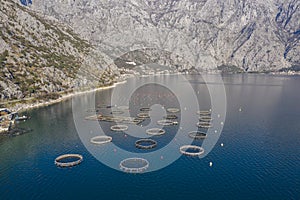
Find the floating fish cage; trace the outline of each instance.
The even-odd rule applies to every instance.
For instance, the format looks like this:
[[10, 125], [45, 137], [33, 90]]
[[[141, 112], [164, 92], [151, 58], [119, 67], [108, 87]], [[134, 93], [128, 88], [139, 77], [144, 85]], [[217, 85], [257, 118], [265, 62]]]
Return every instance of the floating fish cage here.
[[140, 118], [150, 118], [150, 117], [149, 113], [145, 112], [141, 113], [139, 113], [136, 115]]
[[204, 110], [202, 111], [197, 111], [197, 114], [200, 115], [211, 115], [211, 111], [209, 110]]
[[180, 110], [181, 109], [175, 108], [167, 108], [167, 112], [172, 113], [178, 113]]
[[107, 105], [103, 104], [99, 104], [98, 103], [97, 108], [103, 109], [107, 109], [115, 107], [114, 105]]
[[205, 139], [207, 136], [207, 134], [203, 132], [197, 131], [193, 131], [188, 133], [189, 137], [193, 138], [194, 139]]
[[149, 139], [139, 139], [141, 140], [137, 140], [135, 143], [136, 148], [143, 149], [151, 149], [156, 147], [157, 146], [157, 142], [155, 140]]
[[111, 114], [116, 115], [120, 115], [124, 114], [124, 111], [120, 110], [115, 110], [111, 111]]
[[129, 106], [118, 106], [117, 108], [120, 110], [126, 110], [124, 111], [129, 110]]
[[108, 143], [112, 142], [112, 137], [108, 136], [96, 136], [92, 138], [91, 138], [90, 142], [94, 144], [95, 144], [99, 145]]
[[147, 129], [146, 132], [148, 135], [153, 135], [154, 136], [161, 135], [165, 134], [165, 130], [164, 130], [160, 128], [150, 128], [152, 129]]
[[120, 163], [120, 169], [125, 172], [128, 173], [142, 173], [147, 170], [149, 166], [149, 162], [146, 159], [142, 158], [129, 158], [122, 160]]
[[138, 124], [144, 121], [146, 119], [144, 118], [137, 118], [122, 116], [106, 116], [98, 115], [95, 115], [84, 118], [87, 120], [99, 121], [110, 122], [122, 123], [133, 124]]
[[167, 114], [164, 118], [169, 120], [173, 120], [178, 118], [176, 115], [172, 114]]
[[[55, 159], [55, 165], [56, 165], [60, 167], [70, 167], [78, 165], [83, 161], [83, 156], [79, 154], [65, 154], [60, 156]], [[63, 162], [64, 159], [71, 159], [69, 158], [73, 158], [77, 159], [77, 160], [69, 162]]]
[[128, 130], [128, 126], [126, 125], [114, 125], [113, 127], [112, 125], [110, 129], [113, 131], [124, 131]]
[[[204, 153], [204, 149], [202, 147], [194, 145], [183, 145], [185, 146], [181, 146], [180, 149], [180, 153], [184, 155], [191, 156], [198, 156], [203, 154]], [[190, 151], [194, 151], [195, 152], [190, 152]]]
[[144, 107], [140, 108], [140, 111], [144, 112], [148, 112], [151, 111], [151, 108], [147, 107]]
[[205, 122], [198, 122], [197, 125], [197, 127], [202, 128], [212, 128], [213, 127], [211, 123]]
[[179, 123], [177, 121], [167, 120], [168, 119], [165, 119], [157, 121], [157, 124], [164, 126], [167, 126], [176, 125]]
[[206, 122], [211, 122], [213, 120], [212, 117], [208, 116], [200, 116], [199, 119], [199, 121]]

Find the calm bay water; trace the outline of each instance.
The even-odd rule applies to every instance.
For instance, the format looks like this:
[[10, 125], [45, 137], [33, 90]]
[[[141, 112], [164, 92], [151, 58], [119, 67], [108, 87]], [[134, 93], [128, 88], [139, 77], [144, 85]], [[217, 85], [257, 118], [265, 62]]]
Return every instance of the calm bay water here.
[[[20, 127], [33, 128], [32, 132], [16, 137], [0, 136], [0, 199], [65, 199], [69, 198], [82, 199], [86, 198], [109, 199], [182, 199], [194, 198], [199, 199], [300, 199], [300, 93], [299, 89], [300, 77], [294, 76], [244, 75], [225, 75], [223, 79], [226, 91], [227, 101], [227, 112], [226, 119], [222, 133], [216, 145], [208, 155], [202, 159], [182, 156], [172, 164], [160, 170], [142, 174], [127, 174], [110, 168], [100, 162], [89, 153], [81, 141], [74, 124], [72, 109], [72, 100], [65, 101], [51, 106], [26, 112], [32, 118], [28, 121], [20, 123]], [[145, 106], [153, 104], [162, 104], [166, 106], [177, 106], [181, 103], [171, 93], [166, 97], [141, 100], [141, 94], [162, 91], [158, 95], [167, 93], [166, 89], [151, 86], [138, 90], [130, 104], [132, 116], [138, 112], [137, 106]], [[209, 95], [204, 82], [199, 76], [186, 76], [198, 97], [202, 108], [210, 108]], [[79, 166], [64, 169], [54, 166], [54, 159], [58, 156], [67, 153], [81, 153], [85, 159]], [[124, 134], [109, 133], [114, 137], [117, 146], [133, 152], [139, 152], [134, 146], [135, 137], [129, 137], [125, 139]], [[113, 89], [97, 92], [96, 97], [97, 104], [109, 104]], [[176, 127], [165, 128], [169, 134], [160, 139], [160, 148], [169, 143], [173, 138]], [[166, 81], [172, 84], [179, 84], [176, 76], [165, 76]], [[213, 81], [215, 75], [208, 75], [212, 80], [207, 84], [216, 85], [221, 83]], [[102, 123], [103, 129], [109, 129], [110, 124]], [[138, 80], [130, 79], [126, 84], [130, 85]], [[89, 112], [82, 112], [82, 116], [89, 116]], [[191, 115], [195, 115], [196, 110], [190, 110]], [[82, 99], [89, 98], [87, 93]], [[209, 167], [209, 162], [213, 162], [213, 166]], [[224, 142], [223, 148], [219, 145]]]

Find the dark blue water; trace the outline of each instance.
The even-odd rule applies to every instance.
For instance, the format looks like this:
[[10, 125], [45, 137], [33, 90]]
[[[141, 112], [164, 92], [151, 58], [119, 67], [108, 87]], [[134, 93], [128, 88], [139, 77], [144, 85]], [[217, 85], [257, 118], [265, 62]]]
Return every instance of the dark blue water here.
[[[127, 174], [110, 168], [100, 162], [89, 153], [79, 138], [74, 124], [71, 100], [47, 107], [25, 112], [32, 118], [18, 126], [34, 129], [30, 133], [15, 137], [0, 136], [0, 199], [134, 199], [186, 199], [190, 198], [201, 199], [300, 199], [300, 93], [299, 89], [300, 77], [288, 76], [250, 75], [231, 75], [223, 77], [227, 98], [227, 115], [223, 131], [217, 144], [207, 156], [201, 159], [183, 156], [167, 167], [157, 171], [141, 174]], [[54, 165], [54, 159], [58, 156], [67, 153], [81, 153], [85, 160], [77, 167], [61, 169]], [[196, 76], [187, 76], [191, 84], [201, 95], [203, 106], [209, 107], [209, 103], [203, 80]], [[125, 140], [122, 134], [115, 134], [115, 142], [120, 146], [129, 150], [135, 151], [135, 147]], [[97, 98], [104, 103], [109, 102], [112, 90], [98, 92]], [[170, 139], [167, 134], [166, 139], [160, 139], [167, 144]], [[175, 81], [176, 76], [171, 76], [166, 78]], [[171, 127], [168, 131], [172, 132], [177, 127]], [[209, 167], [209, 162], [213, 162], [213, 166]], [[211, 81], [212, 85], [220, 83]], [[163, 104], [173, 103], [167, 101]]]

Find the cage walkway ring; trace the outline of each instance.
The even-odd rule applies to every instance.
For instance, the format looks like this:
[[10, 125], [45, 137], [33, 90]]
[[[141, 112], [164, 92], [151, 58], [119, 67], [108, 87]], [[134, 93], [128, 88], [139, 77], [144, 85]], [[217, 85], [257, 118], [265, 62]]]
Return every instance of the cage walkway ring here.
[[152, 110], [152, 109], [148, 107], [143, 107], [139, 109], [141, 110], [139, 111], [148, 112]]
[[147, 129], [146, 132], [148, 135], [153, 135], [154, 136], [161, 135], [165, 134], [165, 130], [160, 128], [150, 128], [152, 129]]
[[[193, 156], [198, 156], [203, 154], [204, 153], [204, 149], [202, 147], [194, 145], [183, 145], [185, 146], [181, 146], [180, 149], [180, 153], [184, 154], [182, 155]], [[193, 150], [197, 152], [188, 152], [188, 150]]]
[[[55, 160], [55, 165], [59, 166], [60, 167], [70, 167], [78, 165], [83, 161], [83, 156], [79, 154], [63, 154], [65, 155], [58, 156]], [[77, 158], [77, 160], [69, 162], [62, 162], [63, 159], [67, 159], [68, 158]]]
[[101, 136], [96, 136], [92, 138], [91, 138], [90, 142], [94, 144], [105, 144], [111, 142], [112, 142], [112, 137], [103, 135]]
[[197, 127], [202, 128], [212, 128], [213, 127], [212, 124], [205, 122], [198, 122], [197, 125]]
[[129, 110], [129, 106], [118, 106], [117, 108], [120, 110]]
[[120, 115], [124, 114], [124, 111], [120, 110], [115, 110], [111, 111], [111, 114], [116, 115]]
[[211, 115], [211, 111], [207, 110], [208, 111], [204, 110], [202, 111], [197, 111], [197, 114], [200, 115]]
[[199, 119], [199, 121], [205, 122], [209, 122], [213, 121], [212, 117], [208, 116], [200, 116]]
[[[155, 140], [149, 139], [139, 139], [141, 140], [137, 140], [135, 143], [136, 148], [143, 149], [151, 149], [156, 147], [157, 146], [157, 142]], [[147, 144], [142, 144], [145, 143], [150, 143], [146, 145]]]
[[144, 118], [142, 119], [146, 118], [150, 118], [150, 117], [149, 113], [143, 112], [144, 113], [139, 113], [136, 115], [140, 118]]
[[128, 126], [126, 125], [113, 125], [113, 127], [112, 125], [110, 129], [113, 131], [124, 131], [128, 130]]
[[163, 118], [168, 119], [177, 119], [178, 117], [176, 115], [172, 114], [168, 114]]
[[[147, 170], [149, 166], [149, 162], [146, 159], [142, 158], [129, 158], [122, 160], [120, 163], [120, 169], [125, 172], [130, 173], [141, 173]], [[138, 165], [142, 165], [140, 166], [130, 166], [134, 164]]]
[[194, 139], [204, 139], [208, 136], [207, 135], [205, 132], [197, 131], [192, 131], [188, 133], [189, 137], [190, 137]]
[[174, 113], [176, 113], [180, 111], [180, 109], [176, 108], [167, 108], [167, 112]]
[[178, 123], [178, 122], [165, 119], [163, 120], [161, 120], [157, 121], [157, 124], [165, 126], [177, 125]]

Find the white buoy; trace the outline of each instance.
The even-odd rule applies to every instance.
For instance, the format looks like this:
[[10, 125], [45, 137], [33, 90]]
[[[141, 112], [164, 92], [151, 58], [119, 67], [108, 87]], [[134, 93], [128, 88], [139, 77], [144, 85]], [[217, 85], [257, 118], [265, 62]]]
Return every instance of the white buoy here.
[[211, 162], [210, 161], [209, 166], [212, 167], [213, 163]]
[[225, 144], [221, 143], [221, 147], [225, 146], [223, 145]]
[[221, 122], [221, 125], [224, 125], [224, 122]]
[[239, 109], [239, 112], [243, 111], [242, 110], [241, 106]]
[[218, 118], [222, 117], [220, 116], [222, 115], [218, 114]]
[[217, 130], [213, 131], [216, 133], [217, 133]]

